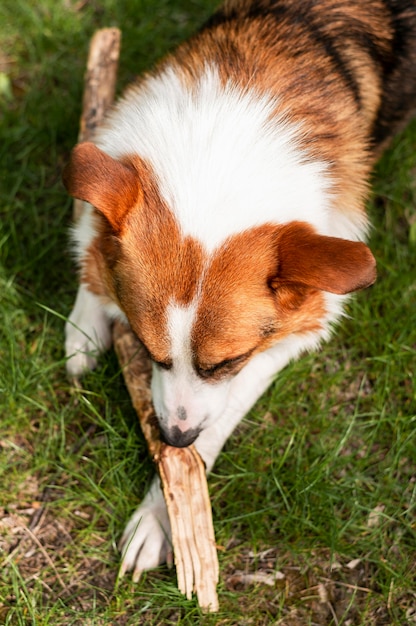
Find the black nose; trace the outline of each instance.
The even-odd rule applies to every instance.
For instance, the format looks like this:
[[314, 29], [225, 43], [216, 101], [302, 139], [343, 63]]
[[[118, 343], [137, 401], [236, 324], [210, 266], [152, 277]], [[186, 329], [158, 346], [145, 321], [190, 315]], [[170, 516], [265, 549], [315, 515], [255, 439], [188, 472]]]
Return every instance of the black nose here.
[[189, 429], [185, 431], [181, 431], [178, 426], [174, 426], [169, 429], [161, 429], [161, 439], [167, 444], [176, 447], [181, 448], [186, 447], [192, 444], [196, 439], [200, 433], [200, 429]]

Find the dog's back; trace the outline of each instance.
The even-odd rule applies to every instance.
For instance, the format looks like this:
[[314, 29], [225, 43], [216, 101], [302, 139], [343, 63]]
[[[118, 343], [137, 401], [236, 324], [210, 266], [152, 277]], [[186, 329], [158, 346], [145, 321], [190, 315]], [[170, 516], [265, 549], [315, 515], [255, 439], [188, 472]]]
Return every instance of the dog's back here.
[[[288, 60], [288, 95], [297, 97], [304, 87], [305, 78], [309, 81], [320, 73], [321, 88], [303, 96], [315, 98], [317, 93], [333, 89], [337, 96], [336, 84], [343, 83], [357, 107], [371, 124], [372, 147], [378, 155], [390, 137], [403, 127], [416, 112], [416, 4], [414, 0], [301, 0], [227, 0], [205, 25], [208, 30], [223, 29], [223, 40], [229, 52], [228, 72], [232, 75], [237, 68], [247, 66], [247, 53], [252, 56], [251, 67], [247, 68], [252, 79], [257, 83], [263, 79], [256, 74], [263, 68], [267, 72], [262, 52], [258, 53], [255, 36], [250, 39], [250, 28], [261, 33], [261, 48], [266, 40], [271, 53]], [[247, 45], [244, 52], [236, 41], [245, 29], [247, 33]], [[305, 71], [297, 72], [290, 78], [290, 71], [294, 66]], [[335, 99], [334, 106], [343, 106], [344, 100]]]

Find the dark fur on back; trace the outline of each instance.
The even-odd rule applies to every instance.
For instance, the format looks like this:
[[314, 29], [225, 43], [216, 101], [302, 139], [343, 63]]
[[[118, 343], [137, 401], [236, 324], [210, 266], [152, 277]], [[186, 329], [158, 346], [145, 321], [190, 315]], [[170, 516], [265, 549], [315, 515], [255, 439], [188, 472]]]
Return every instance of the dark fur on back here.
[[416, 2], [412, 0], [384, 0], [384, 4], [390, 13], [392, 38], [389, 54], [384, 56], [380, 62], [383, 89], [382, 94], [382, 101], [378, 116], [374, 124], [373, 135], [375, 143], [382, 143], [393, 134], [402, 128], [416, 112]]
[[[333, 67], [352, 94], [359, 108], [362, 104], [362, 86], [357, 72], [357, 60], [353, 52], [358, 50], [365, 55], [369, 69], [379, 80], [380, 103], [372, 127], [371, 138], [374, 151], [379, 153], [391, 137], [406, 124], [416, 111], [416, 0], [230, 0], [213, 15], [204, 28], [214, 29], [218, 26], [237, 21], [260, 19], [267, 21], [274, 20], [276, 24], [276, 39], [282, 32], [286, 33], [288, 45], [294, 45], [293, 54], [304, 54], [306, 50], [296, 50], [297, 33], [306, 34], [310, 42], [310, 46], [328, 57]], [[358, 62], [362, 64], [362, 57]]]

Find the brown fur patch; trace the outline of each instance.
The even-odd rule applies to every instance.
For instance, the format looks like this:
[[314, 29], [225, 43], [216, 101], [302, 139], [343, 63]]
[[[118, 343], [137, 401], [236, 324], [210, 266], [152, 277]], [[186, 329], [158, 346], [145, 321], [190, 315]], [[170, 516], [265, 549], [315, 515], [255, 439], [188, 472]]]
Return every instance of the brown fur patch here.
[[88, 248], [81, 262], [81, 269], [80, 278], [81, 282], [85, 284], [91, 292], [101, 297], [104, 302], [117, 301], [117, 297], [115, 292], [111, 273], [111, 269], [119, 255], [119, 242], [107, 220], [101, 215], [97, 213], [93, 217], [97, 234], [93, 241]]
[[[306, 333], [320, 330], [326, 313], [325, 300], [322, 291], [347, 293], [373, 282], [375, 278], [375, 266], [374, 259], [365, 244], [318, 235], [308, 224], [293, 222], [287, 225], [279, 226], [267, 224], [230, 237], [213, 256], [204, 276], [195, 325], [192, 332], [192, 345], [198, 367], [207, 370], [224, 361], [232, 361], [226, 373], [239, 371], [251, 356], [266, 349], [289, 334], [296, 333]], [[224, 372], [220, 369], [212, 374], [212, 380], [220, 378]]]
[[141, 180], [143, 192], [143, 204], [132, 209], [126, 217], [123, 232], [119, 239], [120, 253], [113, 269], [113, 281], [118, 301], [126, 314], [133, 328], [156, 360], [163, 362], [169, 359], [169, 348], [166, 324], [166, 310], [170, 301], [185, 306], [195, 297], [203, 266], [204, 256], [201, 244], [189, 236], [183, 236], [175, 218], [160, 196], [155, 179], [148, 165], [145, 174], [143, 170]]
[[263, 329], [273, 326], [276, 314], [272, 293], [268, 286], [268, 280], [274, 273], [276, 265], [274, 237], [275, 227], [267, 225], [230, 237], [214, 255], [204, 276], [202, 291], [197, 310], [197, 318], [192, 334], [192, 345], [199, 364], [205, 367], [248, 353], [254, 353], [267, 338]]

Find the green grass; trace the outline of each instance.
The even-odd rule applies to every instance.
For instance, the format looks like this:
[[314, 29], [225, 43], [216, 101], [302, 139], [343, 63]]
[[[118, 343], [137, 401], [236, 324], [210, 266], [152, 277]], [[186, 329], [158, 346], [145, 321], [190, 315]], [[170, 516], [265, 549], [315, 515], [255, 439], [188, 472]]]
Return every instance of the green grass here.
[[[374, 287], [356, 297], [335, 338], [318, 354], [310, 355], [285, 370], [243, 423], [219, 459], [209, 480], [221, 568], [219, 615], [202, 616], [195, 601], [185, 601], [177, 591], [174, 571], [163, 568], [147, 574], [138, 585], [128, 577], [117, 582], [119, 558], [116, 546], [124, 524], [149, 485], [153, 469], [112, 353], [105, 356], [98, 370], [85, 378], [83, 391], [71, 389], [64, 372], [63, 320], [70, 310], [76, 289], [76, 277], [66, 242], [72, 204], [60, 181], [62, 168], [77, 137], [83, 75], [89, 38], [97, 27], [117, 25], [124, 31], [119, 82], [121, 88], [204, 21], [215, 3], [210, 0], [92, 1], [3, 0], [0, 7], [0, 416], [0, 625], [145, 624], [280, 624], [298, 626], [310, 624], [399, 625], [414, 623], [416, 608], [416, 448], [415, 437], [416, 415], [416, 269], [415, 218], [416, 124], [403, 134], [378, 166], [374, 176], [374, 195], [369, 206], [374, 225], [370, 244], [378, 260], [379, 279]], [[282, 573], [274, 585], [244, 584], [243, 575], [276, 572]]]

